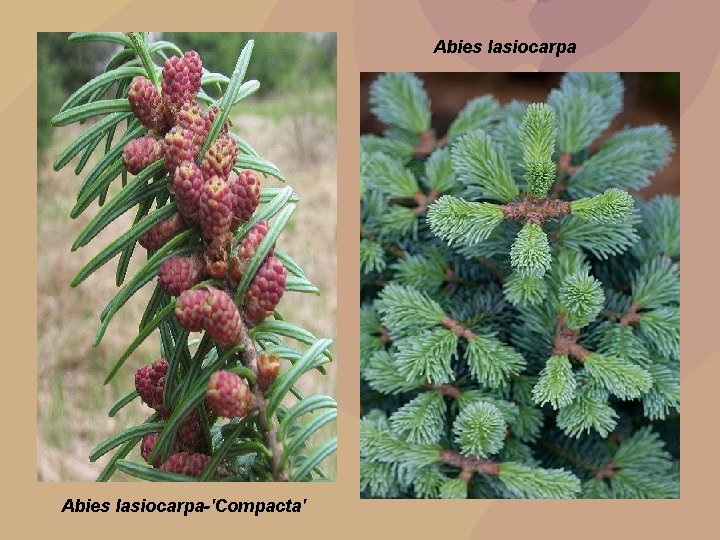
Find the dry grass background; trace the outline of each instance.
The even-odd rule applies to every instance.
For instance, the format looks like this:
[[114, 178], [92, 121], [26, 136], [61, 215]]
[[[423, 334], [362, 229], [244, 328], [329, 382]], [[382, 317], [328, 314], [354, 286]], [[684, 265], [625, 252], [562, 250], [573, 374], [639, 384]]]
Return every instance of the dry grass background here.
[[[74, 162], [56, 174], [51, 168], [52, 158], [82, 131], [79, 125], [58, 129], [46, 163], [39, 164], [37, 191], [38, 316], [37, 479], [43, 481], [93, 481], [110, 456], [90, 464], [87, 455], [106, 436], [144, 420], [150, 410], [137, 400], [112, 419], [106, 413], [113, 402], [133, 388], [134, 368], [158, 357], [159, 337], [151, 337], [134, 353], [109, 386], [102, 384], [109, 367], [137, 334], [139, 321], [151, 292], [150, 284], [136, 294], [116, 316], [98, 348], [90, 346], [98, 326], [100, 312], [117, 290], [115, 286], [115, 258], [74, 290], [68, 285], [81, 267], [98, 251], [128, 227], [135, 213], [131, 210], [85, 247], [72, 254], [69, 246], [92, 216], [93, 207], [75, 221], [68, 218], [81, 178], [74, 176]], [[286, 319], [306, 328], [319, 337], [335, 338], [336, 291], [336, 141], [334, 92], [243, 102], [233, 116], [234, 129], [264, 157], [277, 165], [300, 197], [294, 216], [278, 244], [302, 266], [309, 278], [322, 291], [319, 297], [288, 292], [278, 307]], [[328, 366], [326, 378], [315, 372], [305, 375], [298, 385], [302, 392], [335, 395], [336, 362]], [[128, 275], [132, 275], [146, 257], [139, 245], [132, 259]], [[335, 455], [325, 461], [324, 469], [335, 478]], [[335, 433], [335, 425], [325, 428], [321, 438]], [[275, 179], [267, 179], [263, 186], [281, 186]], [[137, 450], [129, 457], [140, 459]], [[128, 479], [117, 473], [116, 479]]]

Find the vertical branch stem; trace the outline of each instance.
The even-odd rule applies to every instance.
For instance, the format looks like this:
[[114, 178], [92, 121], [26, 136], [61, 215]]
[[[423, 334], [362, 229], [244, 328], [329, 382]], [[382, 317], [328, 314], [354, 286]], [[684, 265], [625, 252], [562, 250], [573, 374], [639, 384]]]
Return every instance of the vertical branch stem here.
[[[263, 390], [258, 383], [253, 386], [253, 394], [258, 407], [258, 425], [265, 441], [265, 443], [271, 453], [271, 457], [269, 458], [272, 474], [275, 481], [289, 481], [288, 472], [281, 467], [280, 462], [282, 455], [283, 449], [277, 438], [277, 427], [273, 419], [267, 417], [267, 400], [264, 395]], [[248, 333], [246, 325], [241, 320], [242, 330], [242, 342], [245, 347], [241, 354], [243, 363], [257, 378], [258, 370], [256, 349]]]

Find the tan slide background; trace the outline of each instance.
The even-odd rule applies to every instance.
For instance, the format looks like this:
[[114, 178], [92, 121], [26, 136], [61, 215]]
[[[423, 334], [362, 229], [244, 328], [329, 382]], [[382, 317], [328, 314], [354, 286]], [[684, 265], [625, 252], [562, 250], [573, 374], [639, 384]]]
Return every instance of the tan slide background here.
[[[3, 156], [2, 226], [5, 255], [2, 270], [3, 385], [2, 392], [2, 526], [11, 536], [65, 538], [196, 538], [207, 535], [230, 538], [571, 538], [710, 538], [716, 528], [718, 470], [717, 391], [720, 369], [716, 306], [720, 304], [720, 289], [715, 285], [720, 259], [714, 244], [720, 186], [716, 164], [720, 102], [717, 25], [720, 3], [696, 1], [618, 0], [599, 2], [510, 0], [477, 2], [384, 0], [326, 1], [267, 0], [252, 2], [166, 3], [142, 1], [93, 2], [69, 0], [48, 4], [19, 3], [6, 16], [2, 35], [3, 75], [0, 87], [0, 146]], [[681, 71], [683, 297], [682, 302], [682, 489], [679, 501], [360, 501], [358, 494], [358, 357], [359, 71], [507, 71], [516, 69], [623, 71]], [[37, 268], [34, 169], [35, 53], [36, 31], [89, 30], [337, 31], [338, 35], [338, 322], [337, 346], [339, 419], [338, 482], [312, 485], [240, 484], [177, 485], [40, 483], [36, 481], [36, 273], [53, 269]], [[112, 501], [116, 499], [206, 500], [221, 496], [232, 500], [309, 499], [301, 514], [192, 514], [60, 514], [60, 508], [67, 497]], [[528, 55], [431, 55], [439, 38], [472, 41], [574, 41], [579, 52], [559, 58]]]

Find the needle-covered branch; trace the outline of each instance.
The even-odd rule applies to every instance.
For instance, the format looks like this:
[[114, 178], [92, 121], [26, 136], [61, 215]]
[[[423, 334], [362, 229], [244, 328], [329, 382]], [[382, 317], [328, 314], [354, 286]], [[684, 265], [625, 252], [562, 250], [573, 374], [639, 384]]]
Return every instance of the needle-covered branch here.
[[[627, 191], [645, 187], [667, 160], [673, 145], [669, 130], [658, 125], [627, 128], [596, 141], [623, 106], [623, 82], [617, 73], [567, 73], [545, 103], [526, 104], [515, 100], [502, 107], [491, 95], [472, 98], [441, 138], [420, 78], [409, 73], [383, 75], [370, 89], [373, 106], [386, 128], [382, 136], [361, 136], [361, 396], [360, 473], [362, 497], [479, 498], [565, 498], [678, 497], [677, 457], [664, 448], [677, 448], [679, 393], [679, 199], [662, 195], [646, 202]], [[378, 163], [393, 163], [382, 179], [375, 172]], [[397, 246], [403, 254], [398, 258], [386, 246]]]
[[[294, 259], [274, 247], [293, 210], [297, 196], [291, 189], [260, 188], [260, 176], [284, 177], [275, 165], [259, 156], [247, 142], [231, 133], [231, 108], [259, 88], [258, 81], [244, 81], [254, 44], [252, 39], [241, 49], [231, 77], [207, 72], [197, 51], [182, 51], [170, 42], [148, 43], [148, 34], [133, 32], [127, 36], [115, 33], [73, 34], [71, 41], [97, 40], [121, 43], [127, 48], [112, 60], [108, 70], [75, 92], [52, 121], [59, 126], [105, 114], [105, 118], [85, 130], [54, 162], [58, 170], [83, 151], [76, 173], [80, 174], [95, 147], [105, 150], [82, 183], [71, 218], [88, 211], [96, 200], [100, 208], [73, 244], [73, 250], [88, 244], [126, 212], [133, 210], [136, 222], [83, 267], [72, 285], [77, 286], [120, 253], [115, 282], [120, 289], [103, 312], [95, 346], [111, 329], [110, 322], [128, 300], [157, 276], [157, 284], [147, 303], [137, 335], [109, 370], [108, 383], [144, 341], [158, 331], [160, 348], [156, 361], [136, 369], [134, 390], [110, 409], [113, 417], [136, 396], [153, 412], [149, 421], [107, 439], [99, 445], [90, 459], [123, 444], [97, 479], [107, 481], [117, 469], [147, 480], [199, 480], [276, 481], [325, 479], [319, 464], [336, 449], [334, 438], [313, 449], [307, 440], [337, 415], [330, 409], [310, 420], [302, 416], [335, 401], [323, 396], [296, 396], [280, 437], [278, 405], [306, 372], [323, 369], [318, 354], [330, 360], [329, 340], [319, 340], [307, 331], [281, 319], [276, 308], [286, 291], [318, 292]], [[138, 243], [147, 253], [147, 260], [131, 275], [129, 263]], [[215, 102], [203, 91], [203, 85], [222, 82], [223, 95]], [[138, 443], [146, 466], [123, 460]], [[304, 354], [285, 344], [286, 337], [309, 346]], [[106, 196], [118, 177], [123, 185], [111, 199]], [[389, 162], [384, 170], [403, 175], [402, 169]], [[281, 358], [293, 365], [281, 370]], [[368, 255], [372, 266], [382, 264]], [[112, 99], [104, 98], [112, 85]]]

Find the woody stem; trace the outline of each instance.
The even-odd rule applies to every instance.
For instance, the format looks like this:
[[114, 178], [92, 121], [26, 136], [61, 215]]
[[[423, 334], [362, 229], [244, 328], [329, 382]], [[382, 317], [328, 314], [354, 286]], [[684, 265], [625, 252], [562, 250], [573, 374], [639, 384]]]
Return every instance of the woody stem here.
[[[280, 461], [283, 451], [282, 447], [277, 438], [277, 428], [272, 418], [267, 416], [267, 410], [268, 402], [264, 395], [263, 391], [259, 384], [253, 385], [253, 395], [258, 408], [258, 426], [264, 438], [266, 445], [271, 450], [270, 466], [273, 477], [275, 481], [289, 481], [288, 473], [280, 465]], [[257, 353], [254, 345], [248, 334], [247, 328], [241, 320], [242, 332], [242, 342], [245, 347], [241, 354], [244, 365], [257, 377], [258, 372], [257, 357]]]
[[474, 456], [465, 456], [450, 450], [443, 450], [441, 453], [441, 460], [442, 462], [461, 469], [464, 478], [468, 478], [474, 472], [481, 474], [498, 475], [500, 471], [500, 463], [495, 462]]
[[549, 199], [537, 200], [527, 197], [521, 201], [504, 204], [501, 208], [505, 219], [510, 219], [523, 221], [540, 225], [548, 218], [565, 216], [571, 214], [571, 207], [568, 201], [557, 199]]
[[576, 342], [580, 332], [571, 329], [566, 326], [565, 319], [565, 314], [560, 313], [557, 320], [555, 337], [554, 337], [552, 354], [560, 356], [568, 356], [582, 363], [591, 352]]

